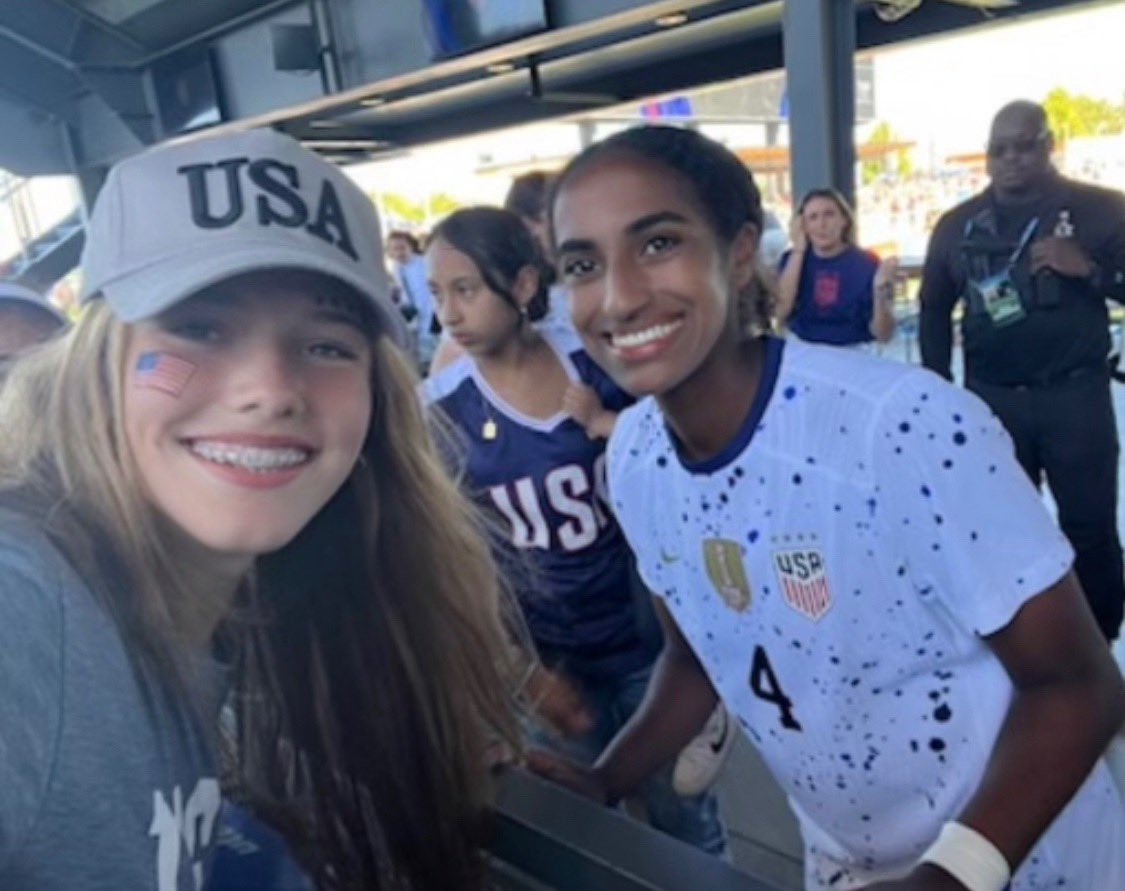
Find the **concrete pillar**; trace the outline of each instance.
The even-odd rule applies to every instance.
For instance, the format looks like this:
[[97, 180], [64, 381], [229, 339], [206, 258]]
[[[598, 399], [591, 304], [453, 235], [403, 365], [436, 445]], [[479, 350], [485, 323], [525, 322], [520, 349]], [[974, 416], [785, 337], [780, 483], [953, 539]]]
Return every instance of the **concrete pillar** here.
[[788, 94], [792, 187], [795, 198], [812, 188], [829, 186], [840, 190], [854, 205], [855, 195], [854, 96], [855, 8], [853, 3], [839, 0], [786, 0], [783, 16], [783, 35]]

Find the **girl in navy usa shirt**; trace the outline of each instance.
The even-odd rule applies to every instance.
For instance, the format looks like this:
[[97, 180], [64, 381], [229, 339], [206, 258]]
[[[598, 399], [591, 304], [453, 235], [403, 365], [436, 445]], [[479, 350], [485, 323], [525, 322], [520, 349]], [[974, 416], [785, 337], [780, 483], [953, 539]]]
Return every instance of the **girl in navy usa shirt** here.
[[[508, 535], [498, 555], [521, 606], [542, 664], [528, 685], [539, 714], [564, 734], [533, 732], [536, 741], [589, 762], [628, 719], [643, 698], [658, 647], [641, 631], [632, 583], [632, 556], [607, 503], [604, 485], [606, 439], [617, 415], [631, 400], [590, 360], [573, 334], [532, 326], [548, 309], [543, 253], [519, 217], [505, 210], [481, 207], [456, 212], [436, 227], [426, 258], [440, 322], [464, 353], [424, 384], [424, 399], [453, 422], [457, 454], [450, 456], [472, 494]], [[652, 825], [714, 854], [726, 848], [714, 796], [679, 797], [671, 788], [670, 768], [654, 778], [642, 792]]]

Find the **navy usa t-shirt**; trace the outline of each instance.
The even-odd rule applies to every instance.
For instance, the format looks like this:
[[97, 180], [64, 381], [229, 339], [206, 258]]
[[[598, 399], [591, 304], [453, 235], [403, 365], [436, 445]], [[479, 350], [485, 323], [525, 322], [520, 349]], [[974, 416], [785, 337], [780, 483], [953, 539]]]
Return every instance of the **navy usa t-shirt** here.
[[[545, 420], [522, 414], [494, 393], [470, 357], [465, 354], [422, 384], [426, 403], [441, 409], [454, 423], [462, 453], [453, 459], [463, 471], [470, 494], [499, 520], [510, 539], [498, 558], [518, 597], [533, 638], [545, 662], [559, 665], [575, 675], [595, 677], [623, 673], [643, 666], [655, 656], [639, 635], [634, 601], [630, 589], [631, 553], [609, 508], [605, 492], [605, 439], [590, 439], [583, 427], [561, 412]], [[558, 356], [569, 378], [592, 387], [606, 409], [618, 412], [632, 401], [587, 357], [575, 335], [551, 329], [541, 332]]]
[[[827, 258], [819, 257], [810, 249], [805, 252], [796, 303], [788, 325], [801, 340], [838, 345], [862, 343], [872, 340], [869, 326], [873, 315], [873, 284], [879, 261], [874, 254], [850, 245], [841, 254]], [[780, 269], [785, 270], [792, 253], [787, 251], [780, 260]]]

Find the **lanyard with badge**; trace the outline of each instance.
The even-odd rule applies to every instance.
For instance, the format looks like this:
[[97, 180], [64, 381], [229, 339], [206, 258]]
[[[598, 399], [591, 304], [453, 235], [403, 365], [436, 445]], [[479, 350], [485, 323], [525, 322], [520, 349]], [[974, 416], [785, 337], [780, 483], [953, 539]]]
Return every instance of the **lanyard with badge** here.
[[1018, 288], [1012, 276], [1015, 269], [1037, 228], [1040, 220], [1036, 217], [1028, 222], [1016, 246], [1002, 270], [986, 277], [970, 280], [969, 285], [975, 289], [994, 326], [1001, 327], [1012, 324], [1024, 318], [1026, 313]]

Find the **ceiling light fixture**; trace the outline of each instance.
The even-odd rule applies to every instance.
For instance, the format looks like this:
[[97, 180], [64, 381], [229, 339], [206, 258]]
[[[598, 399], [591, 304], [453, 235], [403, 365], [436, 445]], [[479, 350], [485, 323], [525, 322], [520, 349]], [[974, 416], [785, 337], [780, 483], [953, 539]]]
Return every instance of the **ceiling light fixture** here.
[[486, 70], [491, 74], [497, 75], [513, 71], [516, 67], [514, 63], [510, 61], [504, 61], [502, 62], [494, 63], [487, 66]]
[[654, 20], [654, 24], [658, 27], [665, 28], [675, 27], [684, 24], [688, 19], [687, 13], [682, 12], [678, 12], [660, 16]]
[[376, 108], [385, 105], [387, 100], [383, 97], [379, 96], [369, 97], [361, 100], [359, 105], [369, 108]]
[[340, 152], [365, 150], [372, 151], [394, 144], [386, 140], [370, 139], [302, 139], [301, 144], [314, 149], [325, 151], [335, 151]]

